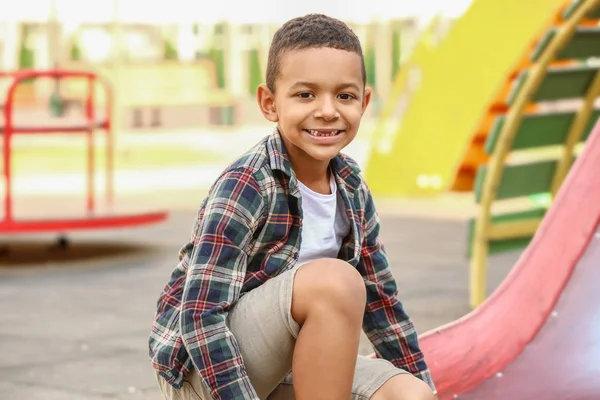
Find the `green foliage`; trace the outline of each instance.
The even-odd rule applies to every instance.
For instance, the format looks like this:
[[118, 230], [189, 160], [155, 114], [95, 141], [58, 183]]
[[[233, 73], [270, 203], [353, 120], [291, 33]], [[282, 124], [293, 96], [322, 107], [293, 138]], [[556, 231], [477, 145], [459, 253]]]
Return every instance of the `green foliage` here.
[[63, 116], [65, 111], [65, 104], [64, 100], [58, 91], [58, 90], [52, 91], [49, 101], [50, 115], [57, 117]]
[[400, 68], [401, 50], [400, 31], [398, 27], [394, 27], [392, 35], [392, 79], [394, 79]]
[[165, 60], [177, 60], [178, 58], [178, 53], [176, 48], [173, 44], [171, 40], [167, 39], [165, 39], [164, 44], [164, 54], [163, 56]]
[[210, 52], [210, 59], [215, 63], [216, 71], [217, 87], [222, 89], [225, 88], [225, 69], [224, 54], [223, 50], [212, 48]]
[[224, 33], [225, 27], [224, 23], [219, 23], [214, 25], [214, 34], [217, 35], [221, 35]]
[[74, 38], [70, 51], [70, 56], [71, 60], [76, 61], [78, 61], [82, 59], [81, 49], [79, 44], [77, 38]]
[[366, 77], [367, 85], [374, 87], [376, 83], [376, 70], [375, 51], [373, 45], [368, 45], [368, 46], [364, 53], [366, 73], [367, 75]]
[[260, 66], [260, 62], [259, 53], [258, 49], [251, 49], [248, 54], [249, 74], [249, 94], [254, 95], [258, 86], [262, 83], [263, 79]]
[[22, 26], [21, 42], [19, 52], [19, 69], [29, 69], [34, 67], [35, 61], [35, 56], [33, 51], [28, 46], [30, 38], [30, 29], [31, 29], [28, 25], [24, 24]]

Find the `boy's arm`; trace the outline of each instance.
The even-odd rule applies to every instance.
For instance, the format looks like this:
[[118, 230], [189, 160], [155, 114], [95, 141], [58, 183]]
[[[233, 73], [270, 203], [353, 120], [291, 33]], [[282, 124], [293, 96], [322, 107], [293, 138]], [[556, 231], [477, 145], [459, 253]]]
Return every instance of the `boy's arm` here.
[[417, 333], [412, 321], [405, 311], [397, 295], [397, 285], [392, 275], [384, 249], [379, 237], [379, 220], [371, 194], [365, 184], [364, 188], [365, 200], [365, 212], [363, 222], [364, 236], [361, 255], [358, 267], [365, 280], [367, 295], [367, 303], [363, 327], [366, 334], [374, 346], [377, 356], [392, 362], [396, 367], [404, 369], [427, 383], [436, 394], [435, 386], [419, 346]]
[[198, 221], [194, 230], [193, 240], [194, 247], [190, 257], [186, 283], [183, 291], [181, 318], [180, 322], [183, 342], [201, 378], [210, 389], [214, 399], [259, 399], [246, 372], [236, 339], [224, 322], [231, 305], [238, 299], [245, 275], [247, 260], [247, 247], [261, 218], [264, 204], [259, 183], [251, 173], [243, 170], [229, 172], [222, 176], [211, 192], [206, 203], [204, 215]]

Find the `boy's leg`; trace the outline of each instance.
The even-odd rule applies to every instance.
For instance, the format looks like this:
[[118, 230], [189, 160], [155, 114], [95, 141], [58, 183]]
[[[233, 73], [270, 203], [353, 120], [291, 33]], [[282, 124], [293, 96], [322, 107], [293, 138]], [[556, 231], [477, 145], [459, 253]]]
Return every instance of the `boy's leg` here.
[[[265, 400], [269, 393], [275, 389], [292, 368], [292, 356], [295, 343], [300, 327], [292, 318], [290, 310], [292, 301], [292, 295], [295, 270], [291, 270], [283, 273], [244, 295], [234, 304], [227, 317], [226, 323], [236, 339], [249, 377], [260, 398]], [[174, 389], [158, 376], [161, 393], [168, 400], [209, 400], [213, 398], [210, 392], [201, 380], [197, 371], [193, 367], [186, 377], [182, 389]]]
[[385, 384], [378, 389], [371, 398], [371, 400], [434, 400], [436, 397], [430, 387], [426, 383], [410, 374], [404, 374], [400, 375], [397, 375], [385, 382]]
[[261, 398], [266, 398], [286, 376], [290, 370], [294, 371], [294, 390], [298, 399], [350, 399], [366, 299], [364, 281], [356, 269], [345, 262], [334, 259], [322, 259], [304, 265], [294, 271], [287, 272], [273, 279], [242, 297], [229, 315], [228, 323], [238, 342], [250, 378]]
[[[388, 361], [364, 356], [358, 356], [352, 387], [352, 395], [349, 399], [356, 400], [435, 400], [432, 390], [424, 382], [403, 370], [397, 368]], [[294, 379], [291, 373], [269, 397], [268, 400], [295, 400], [293, 387]]]
[[238, 342], [250, 378], [261, 399], [266, 398], [283, 380], [290, 370], [294, 370], [294, 389], [296, 398], [313, 400], [350, 399], [366, 299], [364, 281], [356, 269], [343, 261], [332, 259], [322, 259], [304, 265], [297, 269], [284, 273], [245, 295], [234, 306], [229, 315], [228, 323]]
[[[297, 398], [314, 400], [325, 399], [350, 398], [352, 380], [358, 350], [359, 338], [366, 300], [364, 282], [356, 269], [343, 261], [332, 259], [323, 259], [306, 264], [298, 269], [286, 272], [246, 294], [235, 303], [227, 318], [227, 324], [236, 338], [250, 379], [261, 399], [265, 399], [279, 384], [293, 368], [295, 375], [294, 384]], [[197, 372], [193, 370], [186, 379], [185, 387], [201, 399], [211, 398], [198, 376]], [[176, 391], [182, 396], [184, 391]]]
[[356, 269], [343, 261], [332, 259], [324, 259], [307, 264], [301, 267], [297, 273], [294, 282], [291, 315], [302, 326], [294, 349], [293, 360], [294, 392], [297, 400], [342, 399], [350, 399], [366, 300], [364, 281]]
[[271, 279], [259, 287], [247, 293], [235, 303], [227, 318], [227, 324], [237, 340], [247, 373], [260, 398], [265, 399], [277, 386], [291, 370], [293, 353], [300, 326], [292, 317], [290, 311], [292, 301], [294, 278], [297, 273], [297, 269], [293, 269]]

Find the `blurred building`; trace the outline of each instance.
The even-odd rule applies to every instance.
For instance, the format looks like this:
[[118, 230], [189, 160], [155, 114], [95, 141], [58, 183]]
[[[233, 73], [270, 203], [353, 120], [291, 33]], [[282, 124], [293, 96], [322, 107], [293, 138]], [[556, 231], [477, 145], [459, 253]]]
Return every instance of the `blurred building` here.
[[[170, 0], [166, 2], [150, 2], [142, 0], [21, 0], [3, 8], [0, 18], [0, 70], [13, 70], [27, 68], [90, 68], [108, 76], [123, 93], [119, 103], [134, 106], [141, 99], [148, 103], [150, 98], [165, 99], [166, 94], [174, 100], [166, 102], [191, 104], [195, 101], [213, 103], [220, 109], [214, 113], [218, 123], [235, 123], [234, 114], [243, 115], [245, 120], [251, 119], [243, 104], [250, 103], [256, 86], [263, 81], [269, 43], [274, 32], [282, 22], [292, 17], [310, 12], [322, 12], [348, 22], [359, 36], [363, 44], [367, 66], [369, 84], [374, 87], [377, 99], [385, 98], [396, 72], [418, 38], [422, 27], [437, 15], [445, 15], [444, 21], [450, 21], [464, 11], [472, 0], [457, 0], [440, 3], [433, 0], [414, 2], [372, 0], [367, 3], [349, 3], [336, 0], [323, 1], [311, 0], [294, 3], [265, 0], [246, 1], [223, 0], [208, 6], [195, 0]], [[204, 93], [202, 99], [193, 99], [192, 90]], [[178, 82], [165, 86], [166, 75]], [[153, 90], [148, 86], [161, 86]]]

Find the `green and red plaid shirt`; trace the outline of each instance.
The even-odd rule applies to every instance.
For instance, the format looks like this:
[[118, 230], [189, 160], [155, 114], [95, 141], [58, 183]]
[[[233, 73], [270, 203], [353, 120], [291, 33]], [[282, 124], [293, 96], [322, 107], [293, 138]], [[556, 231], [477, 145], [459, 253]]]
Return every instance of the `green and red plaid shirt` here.
[[[227, 312], [240, 296], [294, 266], [300, 248], [302, 217], [301, 199], [298, 183], [279, 133], [276, 128], [273, 134], [266, 137], [222, 173], [201, 205], [190, 241], [181, 249], [180, 260], [159, 299], [149, 341], [149, 352], [153, 366], [168, 383], [177, 388], [182, 386], [185, 375], [195, 367], [216, 400], [258, 399], [246, 372], [236, 339], [225, 323]], [[351, 227], [350, 233], [343, 243], [338, 257], [354, 266], [363, 276], [367, 292], [367, 300], [363, 328], [374, 347], [377, 355], [410, 372], [430, 385], [435, 390], [431, 376], [418, 345], [417, 332], [397, 296], [397, 287], [390, 270], [385, 252], [379, 238], [379, 220], [370, 191], [362, 178], [356, 162], [341, 153], [330, 162], [339, 189], [344, 200]]]

